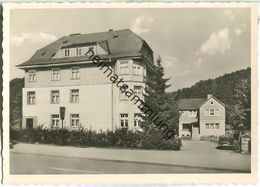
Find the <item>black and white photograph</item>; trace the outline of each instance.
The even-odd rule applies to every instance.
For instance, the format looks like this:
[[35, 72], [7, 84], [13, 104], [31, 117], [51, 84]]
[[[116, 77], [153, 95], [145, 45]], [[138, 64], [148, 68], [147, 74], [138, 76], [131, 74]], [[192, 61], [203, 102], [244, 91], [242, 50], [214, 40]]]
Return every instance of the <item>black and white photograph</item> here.
[[[162, 7], [151, 4], [119, 5], [107, 4], [103, 7], [97, 4], [32, 4], [4, 4], [4, 35], [3, 40], [4, 60], [4, 101], [9, 107], [4, 108], [4, 129], [7, 129], [4, 141], [6, 159], [4, 169], [7, 183], [29, 183], [38, 180], [42, 184], [50, 176], [52, 183], [73, 180], [77, 176], [88, 176], [83, 180], [101, 180], [99, 176], [105, 176], [114, 180], [120, 176], [138, 182], [142, 180], [140, 176], [135, 179], [136, 174], [145, 174], [156, 180], [174, 181], [177, 174], [182, 176], [177, 181], [181, 183], [196, 181], [221, 181], [217, 176], [225, 176], [222, 181], [237, 182], [254, 182], [256, 175], [256, 145], [257, 107], [257, 81], [256, 37], [256, 6], [249, 4], [212, 6], [172, 5], [162, 4]], [[198, 178], [193, 174], [200, 174]]]

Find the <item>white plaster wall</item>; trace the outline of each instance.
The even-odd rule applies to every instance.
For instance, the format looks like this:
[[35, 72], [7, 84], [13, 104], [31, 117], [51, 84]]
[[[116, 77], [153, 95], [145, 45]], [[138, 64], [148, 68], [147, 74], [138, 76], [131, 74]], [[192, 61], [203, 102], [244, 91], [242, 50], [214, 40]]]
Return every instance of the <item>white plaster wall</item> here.
[[[111, 109], [112, 105], [111, 98], [111, 84], [105, 84], [101, 85], [87, 85], [64, 87], [55, 87], [33, 88], [23, 88], [23, 116], [37, 116], [38, 125], [43, 125], [49, 128], [50, 124], [51, 114], [59, 114], [59, 106], [65, 106], [66, 110], [64, 124], [65, 127], [70, 127], [70, 114], [80, 114], [80, 121], [81, 125], [87, 128], [91, 128], [94, 130], [104, 129], [103, 130], [111, 129], [112, 123], [112, 116]], [[60, 104], [50, 104], [50, 96], [51, 90], [60, 90]], [[79, 89], [79, 103], [70, 103], [70, 89]], [[27, 91], [36, 91], [36, 105], [27, 105]], [[25, 127], [25, 124], [22, 125]]]

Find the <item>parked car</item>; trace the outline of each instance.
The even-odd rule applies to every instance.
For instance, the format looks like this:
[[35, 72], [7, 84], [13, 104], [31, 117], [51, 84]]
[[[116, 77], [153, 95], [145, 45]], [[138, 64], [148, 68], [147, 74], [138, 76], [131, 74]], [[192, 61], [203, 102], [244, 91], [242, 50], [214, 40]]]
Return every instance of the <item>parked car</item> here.
[[220, 137], [218, 143], [219, 144], [215, 147], [218, 149], [231, 150], [232, 150], [234, 149], [233, 138], [229, 137]]

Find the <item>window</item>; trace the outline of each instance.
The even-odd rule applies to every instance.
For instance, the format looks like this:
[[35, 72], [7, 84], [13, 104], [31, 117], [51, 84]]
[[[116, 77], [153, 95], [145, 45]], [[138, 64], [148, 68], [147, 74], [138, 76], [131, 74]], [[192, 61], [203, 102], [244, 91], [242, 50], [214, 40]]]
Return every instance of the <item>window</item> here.
[[210, 103], [213, 104], [213, 101]]
[[33, 91], [31, 91], [27, 93], [27, 104], [35, 104], [36, 103], [35, 99], [36, 101], [35, 96], [35, 92]]
[[182, 130], [189, 130], [190, 128], [190, 124], [182, 124]]
[[220, 110], [218, 109], [205, 109], [205, 116], [219, 116], [220, 114]]
[[215, 123], [215, 129], [219, 129], [219, 123]]
[[122, 128], [128, 128], [128, 114], [120, 114], [120, 123]]
[[141, 122], [141, 114], [139, 113], [135, 113], [134, 116], [134, 125], [135, 127], [139, 127]]
[[142, 98], [143, 94], [142, 96], [142, 86], [134, 86], [134, 94], [140, 98]]
[[79, 67], [72, 67], [71, 70], [71, 79], [79, 79], [80, 77]]
[[210, 129], [214, 129], [214, 123], [210, 123]]
[[71, 103], [78, 103], [79, 101], [79, 90], [77, 89], [72, 89], [71, 92], [71, 99], [70, 97]]
[[52, 71], [52, 80], [60, 80], [60, 68], [53, 68]]
[[120, 60], [119, 63], [119, 74], [129, 74], [129, 60]]
[[71, 127], [79, 127], [80, 123], [79, 125], [79, 114], [71, 114], [70, 118], [71, 116]]
[[139, 62], [134, 62], [133, 65], [133, 74], [136, 75], [142, 75], [142, 67]]
[[36, 70], [29, 70], [28, 73], [28, 81], [32, 82], [36, 81]]
[[81, 49], [80, 48], [76, 48], [76, 56], [81, 56]]
[[65, 57], [69, 57], [70, 55], [70, 50], [69, 49], [65, 49]]
[[59, 115], [57, 114], [53, 114], [55, 115], [51, 115], [51, 127], [57, 128], [58, 126], [59, 128], [59, 120], [60, 122]]
[[218, 116], [220, 115], [220, 110], [219, 109], [215, 109], [215, 115]]
[[119, 96], [120, 100], [124, 100], [124, 101], [128, 100], [128, 98], [125, 94], [125, 92], [123, 92], [119, 91]]
[[214, 109], [210, 109], [210, 115], [213, 116], [214, 114]]
[[54, 104], [55, 104], [59, 103], [59, 90], [54, 90], [52, 91], [51, 92], [51, 103]]
[[206, 129], [209, 129], [209, 123], [206, 123], [205, 126]]

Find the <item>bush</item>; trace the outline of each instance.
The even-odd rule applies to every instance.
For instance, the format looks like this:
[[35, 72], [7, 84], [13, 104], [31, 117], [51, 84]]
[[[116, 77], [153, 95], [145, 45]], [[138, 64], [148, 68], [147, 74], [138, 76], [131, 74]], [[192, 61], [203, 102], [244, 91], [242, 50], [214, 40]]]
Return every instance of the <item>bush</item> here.
[[171, 150], [180, 150], [181, 145], [181, 141], [178, 139], [165, 140], [160, 133], [153, 135], [135, 131], [130, 131], [126, 129], [117, 129], [114, 131], [98, 132], [83, 129], [73, 130], [63, 129], [63, 141], [62, 138], [62, 129], [55, 129], [37, 128], [35, 129], [10, 129], [10, 139], [14, 141], [30, 143], [38, 143], [45, 144], [64, 145], [72, 146], [89, 147], [108, 147], [121, 148], [144, 149]]

